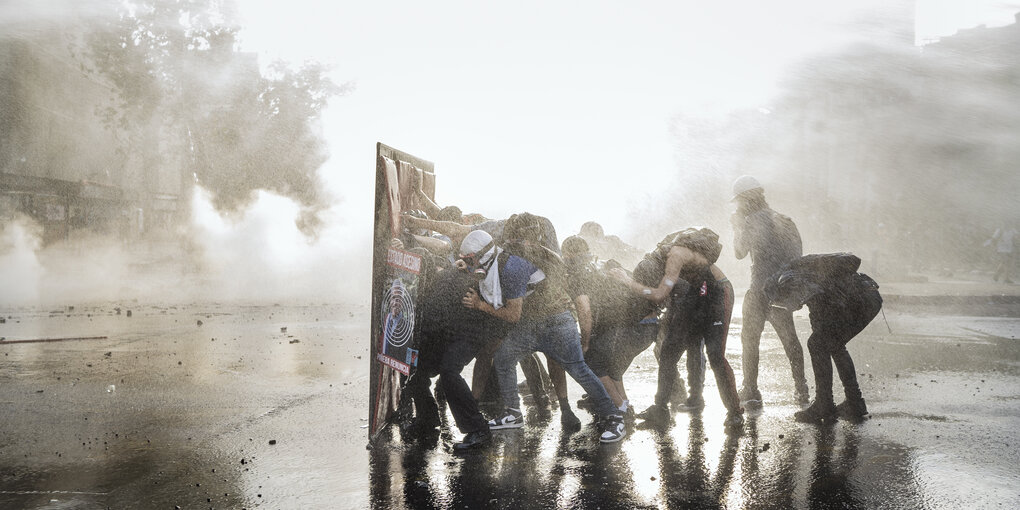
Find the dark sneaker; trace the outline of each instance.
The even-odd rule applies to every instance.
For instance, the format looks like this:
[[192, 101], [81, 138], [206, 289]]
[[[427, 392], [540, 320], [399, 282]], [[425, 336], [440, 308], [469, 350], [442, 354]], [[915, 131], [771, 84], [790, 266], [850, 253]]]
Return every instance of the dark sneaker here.
[[705, 406], [705, 402], [702, 396], [692, 395], [680, 406], [678, 406], [676, 410], [680, 412], [700, 412]]
[[511, 409], [507, 408], [502, 417], [489, 420], [488, 423], [490, 430], [495, 430], [513, 428], [521, 428], [524, 424], [523, 416], [519, 410]]
[[654, 404], [636, 416], [641, 419], [650, 424], [655, 425], [668, 425], [670, 418], [669, 410], [665, 407]]
[[581, 429], [581, 422], [577, 416], [568, 408], [561, 413], [561, 425], [563, 431], [575, 432]]
[[479, 448], [486, 445], [491, 442], [492, 436], [490, 431], [486, 430], [467, 433], [462, 442], [456, 443], [452, 446], [454, 450], [461, 451]]
[[847, 400], [837, 405], [836, 410], [839, 416], [848, 420], [858, 420], [863, 418], [869, 414], [865, 401], [862, 397], [861, 399], [855, 401]]
[[724, 421], [724, 427], [733, 428], [738, 428], [743, 426], [744, 420], [742, 410], [738, 411], [732, 411], [728, 412]]
[[835, 420], [837, 413], [835, 405], [831, 404], [825, 405], [816, 402], [803, 410], [796, 412], [794, 415], [795, 420], [804, 423], [818, 423]]
[[603, 418], [600, 423], [600, 442], [606, 443], [619, 442], [626, 434], [626, 429], [623, 416], [619, 415], [610, 415]]

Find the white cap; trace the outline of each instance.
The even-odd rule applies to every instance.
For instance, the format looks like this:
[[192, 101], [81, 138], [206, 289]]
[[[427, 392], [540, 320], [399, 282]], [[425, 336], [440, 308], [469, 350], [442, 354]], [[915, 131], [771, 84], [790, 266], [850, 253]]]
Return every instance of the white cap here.
[[733, 199], [736, 199], [740, 195], [748, 191], [756, 189], [763, 189], [761, 183], [753, 177], [748, 175], [744, 175], [736, 179], [733, 184]]

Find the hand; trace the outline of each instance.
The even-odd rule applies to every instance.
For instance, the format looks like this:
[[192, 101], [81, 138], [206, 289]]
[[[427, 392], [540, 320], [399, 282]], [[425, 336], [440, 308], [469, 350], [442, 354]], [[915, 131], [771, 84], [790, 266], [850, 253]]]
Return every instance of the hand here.
[[470, 288], [462, 299], [462, 303], [466, 308], [473, 309], [480, 309], [481, 304], [481, 300], [476, 290], [472, 288]]
[[398, 238], [392, 238], [391, 241], [390, 247], [396, 249], [404, 249], [404, 245], [402, 241]]
[[461, 271], [467, 271], [468, 267], [466, 263], [463, 259], [457, 259], [454, 264], [455, 264], [456, 269], [460, 270]]

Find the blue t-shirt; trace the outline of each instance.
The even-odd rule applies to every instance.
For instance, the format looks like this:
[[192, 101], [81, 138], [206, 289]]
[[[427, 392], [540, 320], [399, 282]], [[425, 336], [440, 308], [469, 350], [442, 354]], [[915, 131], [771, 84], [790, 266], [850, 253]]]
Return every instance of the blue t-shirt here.
[[512, 255], [510, 255], [503, 267], [499, 268], [499, 276], [502, 295], [504, 301], [511, 299], [522, 298], [526, 296], [528, 283], [533, 274], [538, 271], [537, 267], [525, 259]]

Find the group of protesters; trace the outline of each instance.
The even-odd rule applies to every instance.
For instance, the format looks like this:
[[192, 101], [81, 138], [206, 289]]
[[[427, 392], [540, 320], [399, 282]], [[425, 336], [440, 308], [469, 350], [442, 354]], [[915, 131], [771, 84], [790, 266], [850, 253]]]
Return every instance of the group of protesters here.
[[[428, 269], [419, 288], [415, 336], [420, 354], [418, 366], [404, 387], [407, 430], [435, 431], [440, 422], [430, 378], [440, 376], [437, 390], [444, 396], [463, 439], [452, 447], [464, 451], [489, 444], [493, 430], [517, 428], [526, 425], [516, 373], [520, 363], [534, 398], [537, 418], [549, 413], [545, 377], [554, 387], [564, 431], [573, 432], [582, 426], [568, 399], [566, 375], [574, 379], [586, 393], [576, 404], [594, 414], [599, 442], [619, 442], [638, 420], [651, 427], [668, 427], [675, 411], [698, 412], [705, 406], [703, 392], [706, 364], [711, 366], [726, 413], [723, 426], [729, 431], [742, 429], [744, 408], [763, 405], [758, 385], [759, 345], [765, 322], [772, 323], [790, 361], [795, 399], [801, 407], [794, 419], [809, 423], [863, 419], [868, 413], [846, 345], [878, 314], [882, 302], [875, 281], [858, 271], [861, 260], [850, 253], [803, 255], [800, 235], [792, 219], [769, 208], [761, 183], [747, 175], [733, 182], [733, 247], [737, 259], [752, 258], [751, 283], [742, 303], [742, 383], [740, 389], [724, 352], [734, 303], [733, 286], [715, 263], [723, 248], [718, 235], [708, 227], [683, 228], [666, 236], [652, 251], [639, 258], [618, 239], [608, 241], [593, 221], [560, 244], [548, 218], [524, 212], [499, 221], [465, 216], [456, 206], [439, 207], [418, 189], [415, 194], [416, 209], [402, 214], [403, 232], [395, 233], [394, 246], [422, 253]], [[658, 362], [658, 382], [653, 404], [637, 414], [624, 387], [624, 376], [633, 359], [653, 345]], [[815, 394], [812, 402], [805, 375], [803, 350], [797, 336], [792, 313], [807, 304], [812, 331], [807, 343], [815, 380]], [[836, 406], [833, 394], [833, 362], [843, 385], [846, 399]], [[498, 404], [484, 417], [478, 403], [496, 388]], [[686, 352], [687, 388], [679, 378], [678, 363]], [[462, 370], [474, 360], [471, 386], [462, 375]], [[536, 355], [544, 353], [548, 374]]]

